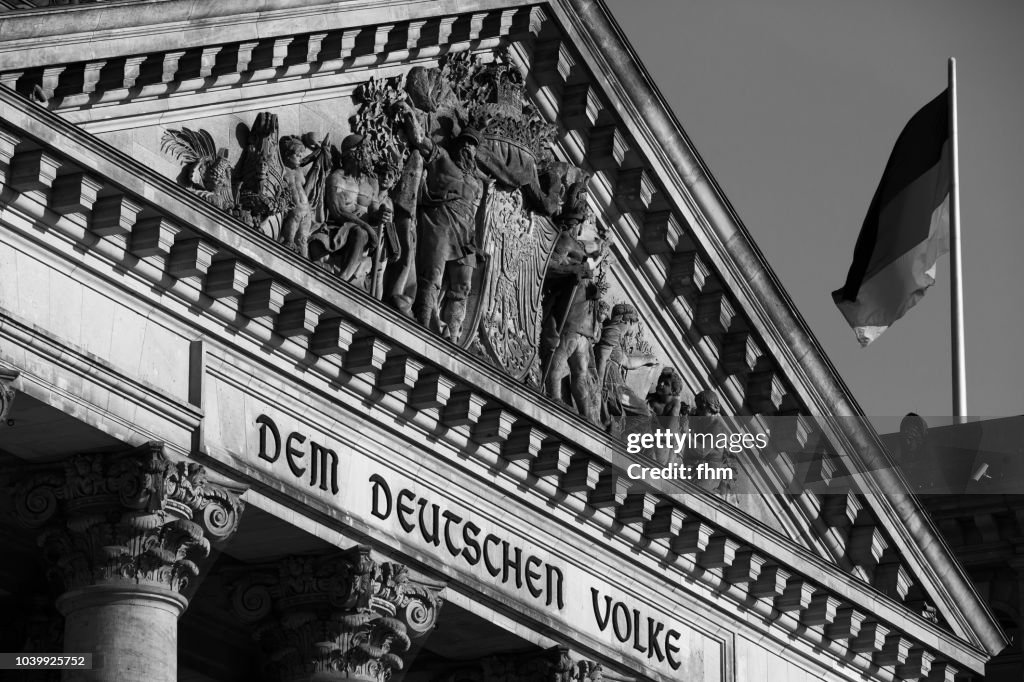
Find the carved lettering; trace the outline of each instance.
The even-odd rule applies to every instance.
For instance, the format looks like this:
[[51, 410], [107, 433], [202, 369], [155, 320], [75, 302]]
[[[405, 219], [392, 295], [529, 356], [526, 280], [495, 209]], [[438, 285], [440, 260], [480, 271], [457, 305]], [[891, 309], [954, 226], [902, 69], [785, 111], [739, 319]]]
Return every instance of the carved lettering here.
[[499, 544], [500, 539], [496, 536], [492, 534], [488, 534], [485, 538], [483, 544], [483, 552], [484, 562], [488, 572], [493, 577], [497, 577], [501, 574], [501, 570], [499, 566], [491, 561], [491, 556], [488, 550], [488, 546], [492, 544], [496, 546]]
[[[321, 490], [328, 491], [328, 470], [330, 473], [330, 490], [333, 494], [337, 494], [339, 490], [337, 477], [338, 457], [336, 452], [315, 442], [311, 442], [311, 467], [310, 488], [317, 484], [318, 471], [320, 476], [319, 486]], [[328, 466], [328, 456], [330, 460], [330, 466]]]
[[445, 510], [442, 515], [445, 519], [444, 532], [444, 539], [446, 547], [451, 555], [455, 557], [459, 556], [462, 550], [453, 543], [451, 536], [451, 527], [452, 523], [459, 524], [463, 519], [449, 511]]
[[547, 567], [547, 599], [546, 606], [552, 605], [552, 599], [555, 599], [558, 610], [564, 609], [563, 588], [564, 576], [561, 569], [549, 564]]
[[621, 602], [616, 602], [612, 609], [612, 620], [613, 630], [617, 639], [623, 643], [628, 642], [632, 634], [632, 623], [628, 608]]
[[611, 605], [612, 601], [611, 597], [606, 595], [604, 598], [605, 603], [603, 616], [599, 604], [599, 593], [597, 589], [591, 588], [594, 612], [596, 621], [600, 630], [603, 632], [607, 627], [611, 613]]
[[[392, 497], [390, 489], [385, 479], [377, 474], [372, 474], [369, 479], [372, 485], [372, 504], [371, 513], [378, 518], [385, 520], [390, 516], [392, 509]], [[385, 511], [381, 511], [380, 502], [383, 502]]]
[[462, 560], [472, 568], [482, 563], [487, 573], [499, 583], [521, 591], [525, 584], [530, 596], [560, 610], [564, 608], [564, 574], [560, 568], [546, 563], [528, 550], [493, 533], [484, 534], [480, 526], [428, 499], [420, 497], [408, 489], [402, 489], [393, 496], [390, 485], [379, 473], [369, 476], [371, 487], [371, 515], [382, 520], [390, 520], [393, 510], [399, 526], [405, 533], [420, 538], [431, 546], [445, 549], [440, 552]]
[[637, 609], [633, 609], [633, 629], [634, 637], [633, 648], [641, 653], [645, 653], [648, 649], [640, 644], [641, 633], [640, 620], [640, 614]]
[[428, 530], [424, 516], [424, 512], [427, 506], [427, 501], [421, 498], [418, 503], [420, 508], [419, 513], [419, 525], [421, 534], [426, 542], [434, 545], [435, 547], [440, 545], [439, 528], [439, 508], [437, 504], [430, 505], [432, 509], [432, 514], [433, 520], [431, 526], [431, 530]]
[[[265, 415], [261, 415], [256, 419], [256, 423], [260, 425], [259, 433], [260, 441], [260, 445], [259, 458], [272, 463], [276, 461], [280, 454], [280, 434], [273, 420]], [[273, 438], [274, 445], [272, 456], [267, 451], [267, 438], [268, 432]]]
[[306, 438], [297, 432], [293, 432], [287, 437], [285, 451], [288, 465], [293, 474], [296, 478], [300, 478], [306, 471], [306, 467], [300, 467], [296, 460], [302, 459], [305, 453], [293, 445], [293, 442], [297, 441], [299, 445], [305, 442]]
[[667, 659], [671, 667], [675, 670], [679, 669], [682, 663], [675, 656], [681, 651], [677, 643], [682, 634], [674, 629], [669, 629], [665, 635], [666, 624], [650, 616], [646, 616], [646, 642], [644, 638], [642, 623], [643, 617], [639, 609], [629, 607], [624, 602], [615, 600], [609, 595], [602, 596], [597, 589], [591, 588], [593, 610], [596, 623], [600, 631], [604, 632], [610, 624], [615, 638], [624, 645], [632, 640], [632, 648], [642, 654], [646, 653], [648, 658], [663, 662]]
[[467, 522], [463, 530], [463, 537], [466, 547], [463, 551], [463, 556], [470, 565], [474, 566], [480, 561], [481, 555], [481, 549], [479, 544], [476, 539], [481, 529], [472, 522]]
[[672, 643], [673, 640], [678, 641], [680, 633], [675, 630], [669, 630], [665, 639], [665, 652], [670, 666], [675, 670], [679, 669], [681, 666], [681, 662], [676, 659], [674, 655], [678, 653], [680, 649], [678, 645]]
[[534, 584], [534, 580], [539, 580], [544, 576], [533, 567], [540, 567], [543, 563], [536, 557], [531, 555], [527, 558], [525, 572], [527, 589], [534, 598], [539, 597], [542, 593], [542, 589]]
[[[293, 477], [300, 479], [309, 471], [308, 485], [336, 495], [339, 491], [338, 471], [339, 463], [339, 456], [336, 450], [310, 439], [304, 434], [293, 430], [283, 440], [281, 430], [271, 417], [265, 414], [260, 414], [255, 421], [259, 428], [259, 450], [257, 454], [259, 459], [274, 464], [279, 460], [282, 448], [282, 439], [288, 469]], [[381, 494], [377, 491], [382, 485], [386, 486], [382, 478], [373, 482], [375, 496]], [[307, 443], [311, 466], [307, 467], [302, 463], [308, 453], [304, 447]], [[386, 495], [388, 510], [386, 514], [390, 514], [390, 490]], [[373, 508], [379, 511], [377, 507], [377, 497]]]
[[517, 547], [513, 548], [514, 559], [510, 559], [510, 544], [506, 541], [502, 541], [503, 559], [502, 582], [508, 582], [509, 578], [509, 569], [514, 567], [515, 583], [517, 589], [521, 589], [523, 584], [521, 571], [522, 567], [522, 550]]
[[415, 529], [415, 524], [406, 518], [406, 514], [411, 516], [416, 509], [411, 504], [407, 504], [406, 499], [410, 502], [415, 499], [415, 495], [408, 489], [404, 489], [399, 492], [397, 499], [398, 520], [402, 528], [405, 532], [410, 533]]
[[666, 659], [661, 649], [658, 638], [665, 626], [662, 622], [655, 621], [652, 617], [647, 617], [648, 627], [648, 643], [650, 647], [650, 652], [649, 657], [652, 655], [656, 657], [660, 663]]

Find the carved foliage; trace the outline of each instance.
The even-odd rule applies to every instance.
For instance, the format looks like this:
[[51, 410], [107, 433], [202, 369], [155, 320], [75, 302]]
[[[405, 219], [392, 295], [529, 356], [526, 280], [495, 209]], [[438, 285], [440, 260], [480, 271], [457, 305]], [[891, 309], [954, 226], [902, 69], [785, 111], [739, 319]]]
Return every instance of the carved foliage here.
[[411, 638], [425, 634], [434, 626], [442, 603], [436, 588], [411, 581], [407, 568], [397, 563], [373, 561], [367, 548], [356, 547], [345, 552], [326, 556], [287, 557], [276, 564], [249, 570], [231, 585], [232, 605], [240, 618], [255, 625], [255, 634], [268, 652], [268, 668], [282, 680], [317, 673], [343, 673], [354, 679], [386, 681], [403, 666], [401, 654], [410, 648]]
[[15, 516], [23, 526], [40, 529], [40, 543], [50, 561], [52, 577], [69, 590], [104, 582], [121, 581], [150, 584], [180, 591], [199, 574], [198, 562], [208, 555], [211, 541], [225, 541], [236, 529], [244, 505], [234, 494], [207, 482], [204, 468], [192, 463], [167, 461], [159, 444], [152, 444], [130, 453], [81, 455], [69, 459], [60, 470], [44, 472], [18, 483], [15, 488]]

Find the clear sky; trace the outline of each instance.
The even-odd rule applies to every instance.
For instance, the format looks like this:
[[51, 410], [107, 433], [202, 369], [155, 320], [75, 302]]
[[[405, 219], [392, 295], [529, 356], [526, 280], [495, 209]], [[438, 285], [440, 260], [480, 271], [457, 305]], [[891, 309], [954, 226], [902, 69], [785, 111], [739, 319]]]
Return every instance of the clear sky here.
[[912, 114], [946, 87], [948, 56], [958, 58], [961, 215], [963, 235], [968, 413], [981, 416], [1024, 414], [1024, 365], [1020, 348], [1024, 339], [1024, 270], [1021, 263], [1024, 252], [1024, 105], [1024, 1], [1015, 0], [605, 0], [653, 78], [811, 328], [868, 415], [950, 415], [949, 259], [940, 260], [936, 284], [919, 304], [871, 345], [862, 350], [829, 295], [844, 282], [857, 234], [896, 137]]

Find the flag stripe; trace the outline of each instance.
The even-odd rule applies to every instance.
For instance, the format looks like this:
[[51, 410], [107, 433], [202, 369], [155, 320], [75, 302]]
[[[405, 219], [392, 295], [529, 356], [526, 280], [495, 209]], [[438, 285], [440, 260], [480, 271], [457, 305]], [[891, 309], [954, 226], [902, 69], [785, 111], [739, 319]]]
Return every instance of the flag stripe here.
[[924, 174], [908, 185], [883, 208], [878, 217], [878, 232], [875, 248], [865, 274], [866, 279], [896, 260], [922, 242], [929, 238], [933, 222], [932, 212], [948, 198], [951, 182], [951, 163], [948, 139], [942, 148], [942, 158]]
[[842, 300], [836, 291], [833, 295], [839, 308], [855, 332], [861, 345], [867, 345], [917, 303], [934, 281], [936, 262], [940, 256], [948, 251], [949, 196], [947, 192], [941, 204], [931, 212], [928, 235], [925, 239], [871, 276], [861, 286], [856, 301]]
[[[914, 243], [903, 242], [903, 236], [889, 235], [881, 231], [881, 214], [894, 200], [916, 180], [943, 161], [944, 144], [948, 139], [948, 91], [944, 91], [914, 115], [898, 137], [878, 187], [873, 197], [855, 246], [853, 261], [843, 288], [833, 294], [839, 294], [841, 300], [857, 300], [859, 288], [872, 267], [884, 264], [882, 259], [888, 256], [890, 260], [907, 251]], [[875, 256], [882, 248], [880, 240], [899, 239], [898, 253]], [[926, 217], [936, 203], [922, 207]], [[923, 231], [915, 235], [922, 240], [926, 235]]]
[[880, 198], [880, 207], [884, 205], [911, 183], [933, 166], [938, 163], [943, 145], [949, 139], [949, 109], [948, 90], [940, 94], [912, 117], [896, 141], [879, 186]]

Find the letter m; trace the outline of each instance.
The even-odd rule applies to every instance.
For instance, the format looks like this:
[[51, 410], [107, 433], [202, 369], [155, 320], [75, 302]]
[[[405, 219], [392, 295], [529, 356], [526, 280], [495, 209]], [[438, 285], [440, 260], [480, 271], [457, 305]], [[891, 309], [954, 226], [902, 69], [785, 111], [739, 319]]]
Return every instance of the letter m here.
[[333, 494], [337, 494], [339, 490], [338, 483], [338, 456], [333, 450], [324, 447], [315, 442], [311, 442], [311, 470], [310, 486], [316, 485], [319, 475], [319, 486], [321, 490], [328, 491], [327, 479], [330, 474], [330, 489]]

